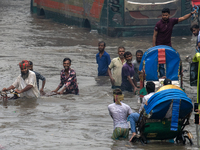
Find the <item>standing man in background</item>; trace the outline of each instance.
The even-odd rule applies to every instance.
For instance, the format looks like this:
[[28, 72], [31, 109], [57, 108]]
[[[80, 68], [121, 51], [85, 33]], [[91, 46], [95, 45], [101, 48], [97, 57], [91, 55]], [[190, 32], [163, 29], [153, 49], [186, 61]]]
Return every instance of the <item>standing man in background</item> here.
[[135, 60], [132, 62], [134, 66], [134, 71], [135, 71], [134, 75], [134, 79], [138, 86], [138, 82], [140, 82], [139, 73], [139, 67], [142, 59], [143, 53], [143, 51], [139, 50], [137, 50], [136, 53], [136, 60]]
[[134, 76], [135, 72], [134, 69], [134, 65], [132, 63], [132, 56], [131, 52], [125, 52], [124, 55], [125, 60], [126, 58], [126, 63], [123, 65], [122, 70], [122, 82], [121, 87], [122, 91], [126, 91], [133, 92], [133, 90], [135, 94], [136, 90], [138, 90], [135, 84], [136, 84], [135, 79], [134, 81]]
[[200, 38], [199, 25], [195, 24], [196, 25], [193, 25], [190, 29], [194, 36], [197, 36], [197, 42], [196, 47], [197, 51], [199, 51], [200, 53], [199, 49], [200, 51]]
[[110, 56], [105, 50], [106, 44], [106, 43], [102, 41], [98, 43], [98, 47], [99, 53], [96, 54], [96, 61], [98, 65], [98, 76], [108, 76], [108, 71], [107, 73], [108, 67], [111, 61]]
[[[118, 47], [118, 54], [119, 56], [113, 59], [112, 60], [109, 66], [108, 71], [108, 75], [109, 75], [112, 86], [113, 89], [117, 88], [121, 88], [122, 78], [121, 74], [122, 70], [122, 66], [126, 63], [126, 60], [124, 58], [125, 48], [123, 47]], [[113, 75], [112, 77], [111, 69], [113, 69]]]

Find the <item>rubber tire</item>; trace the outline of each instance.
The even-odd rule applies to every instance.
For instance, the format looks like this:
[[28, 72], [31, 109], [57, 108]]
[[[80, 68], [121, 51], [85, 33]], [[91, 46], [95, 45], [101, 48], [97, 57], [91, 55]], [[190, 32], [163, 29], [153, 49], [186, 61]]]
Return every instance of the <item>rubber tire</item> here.
[[175, 140], [177, 144], [181, 143], [185, 143], [185, 138], [182, 133], [181, 136], [177, 137], [176, 138]]
[[140, 140], [142, 144], [147, 144], [147, 139], [143, 136], [142, 137], [141, 135]]
[[193, 143], [191, 139], [190, 140], [188, 136], [184, 136], [185, 140], [183, 142], [184, 146], [186, 144], [186, 140], [188, 140], [190, 143], [190, 145], [193, 145]]

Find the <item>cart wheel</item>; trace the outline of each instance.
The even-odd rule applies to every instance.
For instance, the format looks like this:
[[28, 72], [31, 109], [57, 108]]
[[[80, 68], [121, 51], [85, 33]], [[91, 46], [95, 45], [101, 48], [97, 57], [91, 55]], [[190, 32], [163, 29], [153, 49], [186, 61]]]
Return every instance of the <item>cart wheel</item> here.
[[139, 139], [133, 138], [131, 141], [131, 142], [136, 143], [136, 141]]
[[141, 135], [140, 140], [142, 144], [147, 144], [147, 139], [143, 136], [142, 137]]
[[182, 133], [181, 135], [177, 136], [175, 140], [177, 144], [182, 143], [186, 142], [185, 141], [185, 138]]
[[190, 145], [193, 145], [193, 143], [191, 139], [187, 136], [184, 136], [185, 140], [183, 142], [184, 145], [188, 143], [186, 142], [189, 141]]

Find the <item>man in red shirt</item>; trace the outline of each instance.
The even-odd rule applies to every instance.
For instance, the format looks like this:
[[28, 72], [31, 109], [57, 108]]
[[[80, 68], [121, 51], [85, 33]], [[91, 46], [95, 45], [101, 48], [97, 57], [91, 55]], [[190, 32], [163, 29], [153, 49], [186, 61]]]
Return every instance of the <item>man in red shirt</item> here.
[[[182, 17], [178, 18], [169, 18], [170, 16], [170, 12], [169, 8], [163, 8], [162, 13], [162, 19], [156, 23], [154, 30], [153, 39], [153, 47], [159, 45], [166, 45], [171, 46], [171, 38], [172, 32], [174, 25], [179, 23], [180, 22], [185, 20], [192, 16], [195, 12], [196, 14], [196, 10]], [[165, 71], [164, 64], [160, 64], [159, 67], [160, 78], [165, 76]]]
[[171, 46], [171, 38], [173, 27], [174, 25], [179, 23], [180, 22], [185, 20], [192, 16], [195, 12], [196, 14], [196, 10], [182, 17], [178, 18], [169, 18], [170, 16], [170, 12], [169, 8], [163, 8], [162, 13], [162, 19], [156, 23], [158, 24], [155, 25], [153, 37], [153, 46], [162, 45], [166, 45]]

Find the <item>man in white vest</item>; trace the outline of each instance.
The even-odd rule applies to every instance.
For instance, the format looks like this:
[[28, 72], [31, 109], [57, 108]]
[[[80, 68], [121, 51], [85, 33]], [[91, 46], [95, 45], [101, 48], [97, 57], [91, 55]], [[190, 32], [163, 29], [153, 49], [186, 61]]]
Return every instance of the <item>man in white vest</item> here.
[[19, 63], [19, 68], [20, 66], [21, 73], [17, 78], [13, 84], [9, 87], [7, 88], [3, 88], [2, 91], [8, 91], [12, 89], [15, 89], [15, 93], [16, 92], [21, 95], [20, 96], [20, 97], [35, 98], [39, 97], [39, 91], [37, 87], [36, 77], [35, 73], [29, 70], [28, 69], [29, 61], [25, 60], [23, 60], [23, 61]]

